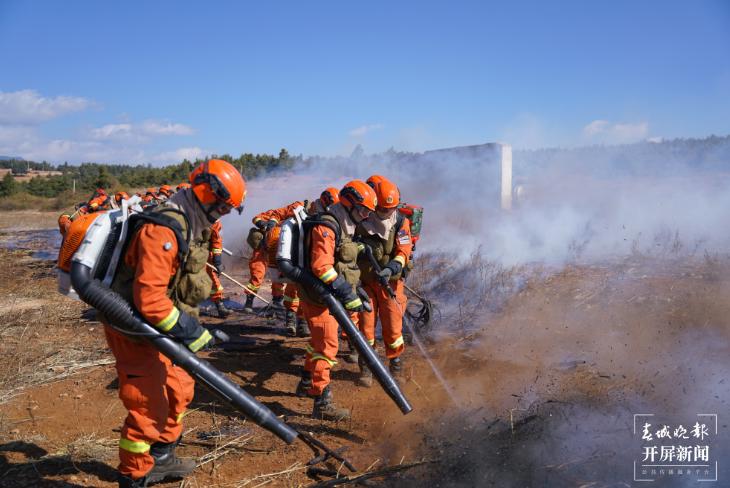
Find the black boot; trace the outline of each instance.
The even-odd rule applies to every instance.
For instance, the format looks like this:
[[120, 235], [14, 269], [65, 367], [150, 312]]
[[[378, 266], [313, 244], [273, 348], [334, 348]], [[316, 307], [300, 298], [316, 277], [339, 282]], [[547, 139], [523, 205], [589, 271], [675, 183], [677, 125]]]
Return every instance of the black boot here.
[[296, 321], [296, 333], [297, 337], [310, 337], [311, 333], [308, 325], [306, 320], [297, 318]]
[[183, 478], [192, 472], [196, 466], [195, 460], [188, 458], [178, 458], [175, 454], [175, 449], [181, 440], [179, 438], [176, 442], [170, 443], [153, 443], [150, 450], [150, 455], [155, 459], [155, 466], [147, 473], [146, 478], [148, 484], [174, 478]]
[[309, 396], [308, 391], [312, 386], [312, 377], [310, 372], [303, 369], [302, 368], [300, 381], [297, 386], [296, 391], [296, 395], [299, 397], [305, 397]]
[[231, 313], [229, 309], [224, 305], [223, 301], [219, 301], [215, 303], [217, 311], [218, 317], [224, 319], [228, 317]]
[[297, 321], [295, 312], [292, 311], [287, 309], [285, 322], [286, 332], [287, 336], [293, 337], [297, 335], [297, 328], [296, 321]]
[[358, 386], [366, 387], [367, 388], [372, 387], [373, 381], [373, 376], [372, 372], [369, 368], [365, 363], [361, 355], [358, 359], [358, 363], [360, 370], [360, 374], [356, 382]]
[[351, 364], [358, 363], [359, 359], [359, 354], [357, 350], [353, 347], [351, 341], [350, 343], [349, 338], [346, 342], [347, 344], [347, 348], [348, 352], [342, 357], [346, 362]]
[[253, 313], [253, 306], [254, 296], [250, 294], [246, 296], [246, 299], [244, 307], [244, 312], [251, 313]]
[[332, 394], [329, 385], [326, 386], [321, 395], [315, 397], [314, 402], [312, 417], [316, 419], [338, 421], [350, 418], [350, 412], [348, 409], [337, 407], [334, 403]]
[[271, 302], [266, 311], [265, 317], [269, 320], [270, 323], [273, 322], [277, 315], [277, 312], [283, 310], [283, 296], [279, 297], [273, 297]]
[[147, 477], [142, 478], [138, 479], [133, 479], [127, 476], [119, 474], [118, 479], [118, 488], [147, 488]]
[[402, 362], [399, 356], [390, 360], [389, 365], [389, 369], [394, 379], [398, 380], [402, 378]]

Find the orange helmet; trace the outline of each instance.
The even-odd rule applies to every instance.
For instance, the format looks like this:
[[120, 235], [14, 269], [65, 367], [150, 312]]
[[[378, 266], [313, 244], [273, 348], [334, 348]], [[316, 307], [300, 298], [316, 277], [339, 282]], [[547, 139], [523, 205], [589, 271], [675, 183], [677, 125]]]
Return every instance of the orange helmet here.
[[385, 177], [376, 174], [369, 177], [366, 181], [367, 184], [374, 188], [376, 184], [386, 179]]
[[130, 198], [128, 194], [126, 192], [122, 191], [115, 193], [115, 199], [116, 203], [121, 203], [122, 200], [125, 200]]
[[147, 188], [146, 193], [146, 195], [149, 195], [156, 196], [157, 192], [157, 191], [155, 188], [151, 187], [152, 188]]
[[191, 188], [191, 187], [190, 183], [184, 182], [183, 182], [176, 186], [176, 191], [180, 191], [182, 189]]
[[333, 187], [329, 187], [322, 192], [319, 199], [325, 208], [327, 208], [332, 205], [339, 202], [339, 191]]
[[243, 209], [242, 205], [246, 195], [246, 186], [244, 178], [234, 166], [224, 160], [213, 159], [201, 164], [190, 173], [190, 182], [193, 191], [200, 203], [205, 206], [225, 204], [235, 209], [240, 213]]
[[359, 205], [364, 207], [371, 211], [375, 211], [377, 204], [377, 199], [374, 189], [361, 180], [354, 180], [347, 183], [339, 192], [340, 202], [344, 206], [349, 209], [351, 209]]
[[174, 193], [171, 186], [166, 184], [159, 187], [159, 194], [162, 194], [168, 197], [172, 195]]
[[[399, 188], [388, 179], [375, 175], [368, 180], [368, 182], [375, 191], [378, 202], [378, 207], [384, 209], [396, 208], [400, 202]], [[374, 183], [369, 183], [372, 179]], [[379, 179], [374, 180], [375, 176]]]

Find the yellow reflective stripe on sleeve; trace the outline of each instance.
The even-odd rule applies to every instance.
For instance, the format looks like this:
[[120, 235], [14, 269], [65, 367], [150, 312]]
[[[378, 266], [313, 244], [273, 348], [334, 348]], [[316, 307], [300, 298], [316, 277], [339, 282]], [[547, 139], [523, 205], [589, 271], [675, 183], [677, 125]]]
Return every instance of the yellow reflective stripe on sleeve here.
[[316, 354], [312, 354], [311, 359], [313, 361], [319, 360], [323, 360], [327, 362], [332, 366], [336, 365], [338, 361], [330, 359], [323, 355], [318, 353], [314, 353]]
[[268, 220], [270, 220], [276, 223], [278, 223], [278, 219], [277, 219], [273, 217]]
[[319, 279], [325, 283], [328, 284], [334, 281], [337, 277], [337, 273], [333, 268], [328, 269], [326, 272], [319, 276]]
[[174, 306], [170, 313], [161, 321], [154, 326], [163, 332], [167, 332], [174, 327], [178, 320], [180, 314], [179, 310]]
[[200, 349], [213, 338], [207, 329], [201, 334], [201, 336], [189, 345], [187, 346], [192, 352], [196, 352]]
[[403, 268], [406, 264], [406, 261], [404, 257], [401, 255], [399, 255], [394, 258], [394, 261], [396, 261], [400, 263]]
[[360, 306], [362, 306], [362, 301], [359, 297], [345, 304], [345, 308], [350, 309], [356, 308]]
[[253, 221], [254, 225], [255, 224], [260, 221], [263, 220], [261, 217], [256, 216]]
[[396, 349], [403, 345], [404, 344], [404, 340], [402, 336], [401, 336], [397, 339], [391, 344], [388, 345], [388, 347], [392, 349]]
[[365, 245], [363, 243], [359, 242], [358, 241], [357, 246], [358, 252], [363, 252], [365, 249]]
[[151, 445], [145, 442], [141, 441], [133, 441], [124, 438], [120, 438], [119, 447], [124, 450], [136, 454], [141, 454], [149, 451], [151, 446]]

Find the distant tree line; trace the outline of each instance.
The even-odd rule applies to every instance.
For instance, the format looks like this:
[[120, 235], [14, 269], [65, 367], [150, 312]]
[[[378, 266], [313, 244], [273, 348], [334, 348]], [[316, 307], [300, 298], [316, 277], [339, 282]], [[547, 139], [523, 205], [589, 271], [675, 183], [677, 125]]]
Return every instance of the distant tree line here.
[[90, 163], [53, 165], [45, 161], [38, 162], [15, 159], [0, 160], [0, 168], [11, 168], [14, 174], [27, 174], [28, 170], [60, 171], [63, 175], [46, 177], [35, 177], [25, 183], [17, 181], [7, 173], [0, 181], [0, 197], [5, 197], [19, 192], [23, 192], [40, 197], [56, 197], [73, 189], [75, 180], [75, 191], [82, 194], [89, 193], [100, 187], [113, 190], [128, 190], [133, 188], [154, 187], [167, 184], [175, 186], [181, 182], [187, 181], [189, 174], [196, 165], [210, 158], [224, 159], [239, 169], [246, 179], [252, 179], [270, 173], [291, 169], [302, 160], [301, 156], [291, 156], [285, 148], [277, 155], [245, 153], [236, 158], [228, 154], [216, 155], [192, 161], [185, 159], [181, 163], [162, 167], [153, 167], [149, 165], [125, 165]]

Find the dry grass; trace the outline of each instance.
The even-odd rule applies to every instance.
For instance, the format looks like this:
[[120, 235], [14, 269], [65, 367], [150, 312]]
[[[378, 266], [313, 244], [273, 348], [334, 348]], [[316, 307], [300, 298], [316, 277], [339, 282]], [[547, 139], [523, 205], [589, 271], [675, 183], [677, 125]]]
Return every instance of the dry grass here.
[[[418, 258], [416, 266], [408, 279], [409, 285], [434, 302], [441, 312], [439, 322], [450, 330], [467, 330], [486, 312], [497, 313], [509, 298], [526, 286], [528, 279], [534, 279], [543, 275], [544, 269], [537, 267], [518, 266], [514, 267], [506, 267], [497, 262], [486, 259], [479, 249], [462, 261], [457, 256], [444, 253], [427, 253]], [[435, 327], [440, 327], [436, 322]]]

